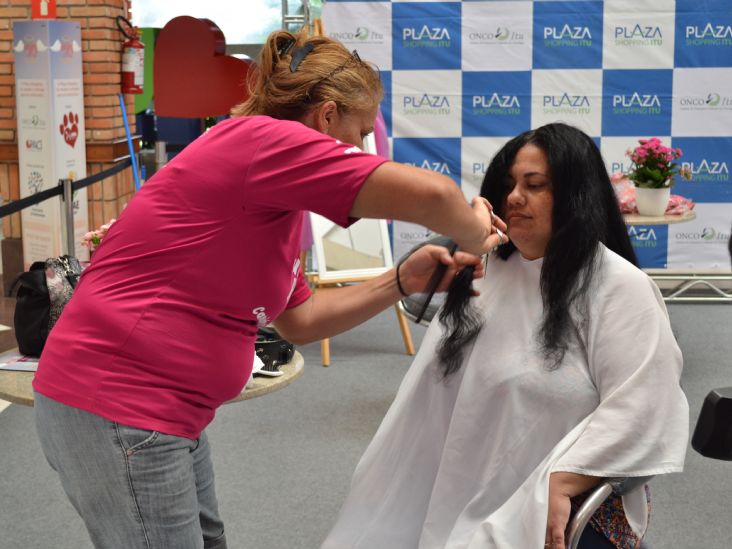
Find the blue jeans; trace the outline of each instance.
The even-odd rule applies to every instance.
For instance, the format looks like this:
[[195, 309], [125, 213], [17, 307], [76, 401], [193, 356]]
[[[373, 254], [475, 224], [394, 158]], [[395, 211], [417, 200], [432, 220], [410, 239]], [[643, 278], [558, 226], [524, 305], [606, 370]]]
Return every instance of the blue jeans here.
[[204, 432], [197, 441], [121, 425], [98, 416], [57, 402], [35, 392], [35, 411], [36, 427], [44, 453], [50, 465], [58, 474], [67, 496], [83, 520], [96, 549], [226, 549], [223, 523], [219, 517], [209, 445]]

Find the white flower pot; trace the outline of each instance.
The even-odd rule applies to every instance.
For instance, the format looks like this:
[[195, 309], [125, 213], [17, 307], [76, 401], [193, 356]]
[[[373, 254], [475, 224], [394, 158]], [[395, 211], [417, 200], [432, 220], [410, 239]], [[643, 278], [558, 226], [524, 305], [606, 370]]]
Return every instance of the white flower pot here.
[[636, 187], [636, 202], [638, 211], [640, 215], [649, 216], [663, 216], [668, 206], [670, 195], [670, 187], [658, 188], [646, 188]]

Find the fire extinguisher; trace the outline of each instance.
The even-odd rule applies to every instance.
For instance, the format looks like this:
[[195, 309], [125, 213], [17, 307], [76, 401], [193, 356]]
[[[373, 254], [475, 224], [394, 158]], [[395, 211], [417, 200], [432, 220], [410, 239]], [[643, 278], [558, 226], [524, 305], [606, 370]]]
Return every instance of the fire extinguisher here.
[[[139, 39], [140, 33], [137, 27], [133, 27], [129, 21], [121, 16], [117, 16], [117, 24], [119, 29], [127, 39], [123, 44], [122, 55], [121, 86], [122, 93], [139, 94], [143, 93], [144, 69], [144, 45]], [[122, 26], [122, 22], [126, 24], [126, 29]]]

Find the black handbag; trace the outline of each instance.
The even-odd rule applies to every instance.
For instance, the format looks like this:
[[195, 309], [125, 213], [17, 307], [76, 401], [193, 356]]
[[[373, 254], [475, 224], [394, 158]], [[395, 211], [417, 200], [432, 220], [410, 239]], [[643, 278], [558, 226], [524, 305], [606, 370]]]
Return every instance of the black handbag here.
[[70, 300], [82, 270], [80, 263], [75, 257], [66, 255], [33, 263], [28, 271], [20, 274], [11, 285], [10, 294], [17, 288], [14, 321], [15, 334], [20, 354], [39, 357], [50, 331], [58, 319], [66, 303]]
[[264, 365], [260, 371], [264, 375], [272, 375], [276, 372], [279, 375], [279, 366], [287, 363], [292, 360], [294, 353], [294, 345], [286, 340], [272, 327], [267, 326], [258, 328], [255, 344], [255, 352]]

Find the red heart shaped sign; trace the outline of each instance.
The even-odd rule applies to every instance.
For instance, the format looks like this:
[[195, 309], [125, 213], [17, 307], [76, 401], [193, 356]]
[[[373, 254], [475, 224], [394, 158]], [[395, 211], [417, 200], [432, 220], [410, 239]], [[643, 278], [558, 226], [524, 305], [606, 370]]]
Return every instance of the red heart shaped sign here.
[[247, 98], [246, 77], [252, 63], [225, 55], [226, 44], [223, 33], [213, 21], [181, 15], [168, 22], [157, 37], [154, 56], [154, 91], [155, 111], [158, 116], [193, 118], [227, 115], [232, 107]]

